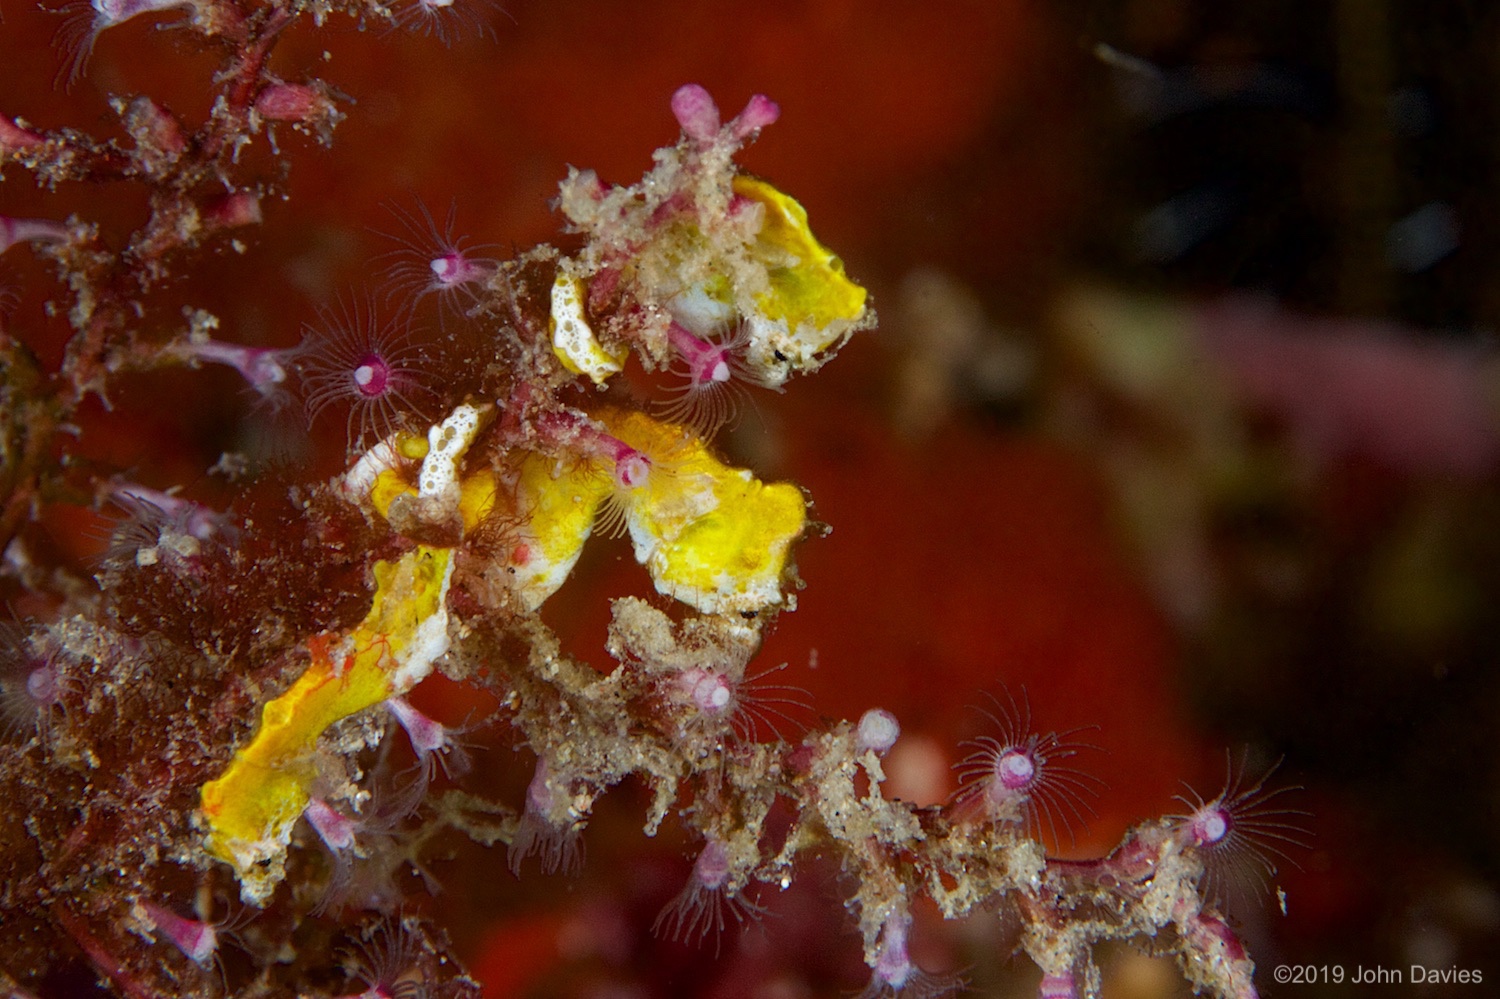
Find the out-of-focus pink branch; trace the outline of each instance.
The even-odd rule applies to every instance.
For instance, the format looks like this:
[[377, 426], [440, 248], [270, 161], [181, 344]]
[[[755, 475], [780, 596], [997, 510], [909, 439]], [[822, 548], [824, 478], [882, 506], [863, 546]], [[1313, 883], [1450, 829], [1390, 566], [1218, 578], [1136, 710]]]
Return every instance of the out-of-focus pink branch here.
[[1500, 414], [1493, 401], [1500, 384], [1500, 355], [1488, 348], [1452, 342], [1387, 323], [1347, 319], [1301, 317], [1253, 300], [1227, 299], [1198, 306], [1193, 323], [1210, 356], [1220, 363], [1233, 389], [1245, 404], [1279, 417], [1303, 453], [1322, 462], [1356, 454], [1408, 474], [1478, 477], [1500, 468]]

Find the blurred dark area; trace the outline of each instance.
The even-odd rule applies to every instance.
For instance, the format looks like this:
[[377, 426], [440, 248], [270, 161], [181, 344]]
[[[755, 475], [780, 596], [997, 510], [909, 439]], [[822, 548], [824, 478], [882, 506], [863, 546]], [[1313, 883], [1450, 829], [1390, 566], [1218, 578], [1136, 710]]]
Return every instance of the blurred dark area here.
[[[510, 0], [490, 39], [435, 40], [354, 30], [347, 18], [294, 28], [275, 55], [290, 77], [309, 64], [355, 100], [329, 151], [289, 133], [264, 161], [267, 219], [243, 252], [202, 259], [142, 319], [167, 326], [185, 302], [220, 315], [226, 340], [287, 347], [323, 300], [369, 283], [392, 201], [457, 202], [459, 223], [479, 241], [523, 248], [555, 236], [547, 204], [569, 163], [628, 181], [675, 132], [665, 101], [680, 82], [699, 81], [730, 108], [763, 91], [784, 111], [744, 161], [806, 205], [816, 233], [874, 293], [881, 329], [743, 419], [725, 449], [761, 474], [802, 483], [832, 534], [803, 543], [799, 607], [776, 622], [761, 662], [812, 695], [813, 721], [890, 707], [906, 733], [888, 765], [893, 793], [936, 803], [951, 792], [959, 742], [982, 733], [982, 690], [1024, 689], [1044, 729], [1099, 724], [1097, 772], [1110, 786], [1073, 853], [1107, 852], [1133, 822], [1180, 810], [1181, 780], [1208, 796], [1224, 782], [1227, 756], [1296, 786], [1310, 835], [1259, 898], [1236, 908], [1265, 995], [1351, 995], [1356, 968], [1401, 971], [1380, 995], [1500, 995], [1500, 487], [1500, 184], [1500, 5], [1480, 0], [942, 0], [930, 3], [623, 4]], [[764, 926], [697, 950], [651, 936], [650, 923], [688, 875], [687, 851], [670, 829], [651, 841], [639, 833], [644, 793], [628, 786], [601, 801], [582, 878], [511, 877], [500, 858], [465, 843], [433, 868], [449, 889], [434, 901], [492, 996], [835, 996], [863, 980], [837, 871], [816, 871], [775, 898]], [[76, 456], [219, 502], [231, 491], [205, 470], [265, 432], [224, 373], [165, 371], [130, 376], [79, 432]], [[207, 66], [173, 31], [134, 22], [102, 35], [87, 78], [71, 94], [51, 87], [53, 15], [7, 0], [0, 29], [0, 111], [45, 127], [115, 128], [106, 95], [144, 91], [192, 118]], [[1037, 976], [996, 919], [947, 928], [927, 912], [914, 949], [947, 967], [968, 965], [980, 995], [1034, 995]], [[624, 544], [593, 547], [548, 614], [570, 649], [603, 665], [607, 598], [646, 588]], [[6, 328], [54, 366], [67, 333], [47, 268], [18, 247], [0, 258]], [[140, 220], [135, 192], [82, 185], [39, 190], [12, 165], [0, 185], [0, 215], [96, 219], [106, 233]], [[87, 573], [92, 511], [58, 505], [26, 536], [31, 550]], [[1102, 954], [1109, 997], [1190, 994], [1175, 970], [1125, 951]], [[520, 801], [531, 759], [496, 736], [481, 768], [486, 789]], [[315, 428], [305, 477], [328, 476], [342, 460], [339, 426]], [[1412, 984], [1415, 968], [1480, 970], [1484, 984]], [[1277, 965], [1321, 968], [1310, 984], [1274, 984]], [[470, 696], [455, 688], [438, 707], [462, 719]]]
[[1232, 4], [1146, 3], [1111, 5], [1088, 23], [1121, 113], [1104, 132], [1114, 165], [1099, 186], [1105, 229], [1086, 238], [1094, 266], [1140, 284], [1153, 272], [1163, 287], [1204, 290], [1235, 288], [1271, 293], [1290, 308], [1392, 319], [1457, 337], [1474, 336], [1494, 322], [1485, 263], [1494, 256], [1494, 8], [1488, 4], [1459, 1], [1431, 4], [1368, 2]]

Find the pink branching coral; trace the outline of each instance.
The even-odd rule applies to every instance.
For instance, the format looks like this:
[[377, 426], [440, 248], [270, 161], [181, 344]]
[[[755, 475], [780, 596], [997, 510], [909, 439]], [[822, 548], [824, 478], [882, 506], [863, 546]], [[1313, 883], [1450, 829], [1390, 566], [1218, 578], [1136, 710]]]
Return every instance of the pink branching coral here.
[[430, 391], [423, 373], [424, 353], [407, 324], [400, 318], [381, 318], [372, 303], [345, 302], [336, 308], [324, 310], [317, 322], [307, 327], [293, 362], [301, 385], [305, 409], [310, 423], [326, 410], [346, 410], [347, 441], [351, 451], [380, 440], [416, 419], [417, 406]]
[[974, 751], [958, 765], [961, 786], [954, 800], [953, 815], [1001, 823], [1024, 822], [1036, 835], [1044, 825], [1052, 842], [1060, 845], [1059, 826], [1071, 841], [1075, 823], [1083, 823], [1092, 810], [1087, 800], [1098, 793], [1101, 782], [1090, 773], [1065, 763], [1081, 751], [1098, 747], [1070, 740], [1082, 730], [1041, 734], [1032, 731], [1029, 700], [1023, 696], [1019, 703], [1006, 691], [1004, 701], [991, 697], [997, 712], [981, 712], [998, 728], [998, 736], [987, 736], [964, 743]]
[[[439, 223], [425, 203], [417, 201], [415, 211], [395, 203], [390, 208], [402, 232], [381, 234], [399, 246], [381, 256], [385, 263], [384, 281], [389, 298], [407, 298], [413, 303], [429, 295], [436, 296], [444, 310], [461, 314], [478, 303], [485, 287], [498, 270], [498, 264], [482, 254], [495, 248], [475, 244], [455, 231], [457, 204], [451, 205], [443, 221]], [[424, 7], [420, 0], [411, 9]]]
[[65, 696], [77, 693], [77, 684], [66, 673], [58, 655], [38, 655], [32, 650], [20, 625], [0, 620], [0, 737], [8, 741], [37, 736], [44, 747], [50, 744], [52, 726], [56, 715], [66, 716], [68, 708]]
[[1252, 779], [1242, 758], [1237, 767], [1231, 760], [1223, 789], [1211, 799], [1204, 799], [1188, 787], [1188, 795], [1177, 798], [1189, 811], [1174, 818], [1180, 838], [1202, 857], [1205, 869], [1202, 890], [1206, 899], [1219, 908], [1226, 908], [1233, 899], [1263, 900], [1279, 863], [1297, 863], [1289, 850], [1308, 847], [1305, 820], [1310, 816], [1304, 811], [1288, 807], [1283, 796], [1298, 789], [1268, 784], [1276, 769], [1274, 765], [1258, 778]]
[[713, 934], [717, 953], [721, 936], [728, 925], [727, 915], [740, 925], [764, 915], [767, 910], [742, 894], [742, 888], [734, 885], [727, 846], [720, 842], [710, 839], [697, 856], [688, 882], [676, 898], [659, 913], [652, 929], [673, 939], [696, 943]]

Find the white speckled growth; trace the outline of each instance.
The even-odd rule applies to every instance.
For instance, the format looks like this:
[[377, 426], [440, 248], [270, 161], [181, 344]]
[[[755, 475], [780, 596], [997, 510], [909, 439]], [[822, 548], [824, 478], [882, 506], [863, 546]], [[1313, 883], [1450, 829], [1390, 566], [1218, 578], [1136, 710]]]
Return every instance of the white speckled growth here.
[[608, 353], [597, 340], [587, 320], [583, 305], [583, 285], [581, 280], [565, 271], [559, 271], [552, 287], [550, 325], [554, 352], [564, 366], [573, 373], [586, 374], [596, 384], [601, 384], [612, 375], [622, 370], [622, 360]]
[[466, 403], [457, 406], [446, 420], [428, 429], [429, 452], [423, 462], [418, 481], [419, 495], [425, 500], [447, 500], [456, 506], [459, 496], [458, 463], [478, 432], [481, 414], [475, 406]]
[[396, 657], [400, 664], [391, 676], [391, 689], [394, 694], [405, 693], [430, 674], [436, 660], [446, 653], [449, 647], [449, 615], [446, 602], [455, 560], [447, 558], [434, 613], [423, 619], [413, 632], [410, 642]]
[[366, 502], [379, 475], [383, 472], [396, 466], [399, 460], [395, 445], [397, 435], [393, 435], [376, 444], [364, 453], [343, 476], [339, 483], [340, 490], [345, 499], [357, 504]]

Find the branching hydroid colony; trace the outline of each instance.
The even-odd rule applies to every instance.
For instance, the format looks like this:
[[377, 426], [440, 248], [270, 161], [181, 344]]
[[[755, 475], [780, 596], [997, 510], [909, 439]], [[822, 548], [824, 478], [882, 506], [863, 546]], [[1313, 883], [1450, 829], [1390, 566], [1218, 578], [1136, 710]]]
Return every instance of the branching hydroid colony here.
[[[758, 95], [727, 123], [703, 88], [684, 85], [670, 101], [682, 133], [637, 185], [615, 187], [580, 169], [562, 181], [557, 207], [581, 249], [566, 254], [547, 245], [503, 261], [424, 208], [397, 208], [385, 287], [330, 303], [292, 350], [239, 347], [216, 316], [185, 306], [186, 328], [164, 336], [138, 320], [138, 302], [216, 242], [261, 221], [261, 191], [239, 178], [237, 151], [279, 121], [328, 141], [342, 114], [322, 82], [286, 83], [265, 72], [265, 55], [301, 7], [238, 8], [208, 1], [75, 12], [63, 37], [66, 79], [85, 73], [97, 34], [145, 11], [177, 10], [194, 33], [234, 43], [211, 117], [194, 130], [146, 96], [116, 103], [129, 142], [0, 118], [0, 155], [50, 184], [130, 178], [153, 191], [148, 220], [122, 240], [107, 241], [85, 220], [4, 219], [5, 249], [24, 244], [53, 262], [69, 295], [73, 334], [59, 371], [46, 373], [16, 335], [4, 335], [4, 536], [11, 591], [50, 613], [0, 628], [5, 733], [0, 788], [8, 803], [0, 896], [0, 981], [39, 995], [79, 965], [130, 997], [203, 993], [414, 996], [477, 994], [436, 926], [403, 897], [431, 838], [447, 828], [507, 849], [521, 877], [583, 865], [593, 804], [628, 776], [650, 788], [645, 832], [676, 822], [697, 844], [690, 881], [656, 921], [661, 931], [696, 943], [758, 917], [814, 853], [839, 863], [871, 976], [864, 995], [932, 996], [961, 988], [960, 977], [919, 968], [908, 947], [915, 903], [926, 896], [946, 918], [1010, 916], [1049, 996], [1091, 995], [1099, 986], [1092, 948], [1109, 939], [1176, 956], [1194, 986], [1221, 996], [1254, 996], [1253, 967], [1216, 901], [1235, 869], [1218, 859], [1231, 844], [1261, 878], [1299, 837], [1297, 816], [1247, 774], [1185, 815], [1143, 823], [1104, 859], [1049, 860], [1040, 837], [1083, 819], [1095, 790], [1077, 734], [1034, 732], [1025, 698], [993, 698], [993, 731], [972, 743], [960, 792], [948, 807], [919, 808], [883, 795], [882, 757], [899, 739], [899, 717], [884, 709], [798, 735], [780, 719], [797, 701], [753, 666], [765, 624], [792, 602], [792, 553], [809, 524], [803, 491], [724, 464], [713, 443], [743, 393], [773, 390], [824, 365], [848, 338], [875, 325], [865, 291], [817, 239], [794, 198], [736, 168], [734, 154], [778, 119], [777, 105]], [[343, 424], [349, 461], [335, 479], [247, 497], [224, 511], [56, 461], [53, 443], [81, 402], [131, 369], [228, 365], [264, 410]], [[596, 533], [622, 533], [659, 598], [614, 600], [605, 675], [570, 658], [540, 616]], [[506, 724], [538, 759], [523, 800], [493, 803], [455, 787], [477, 766], [465, 733], [424, 715], [406, 696], [434, 671], [494, 692]], [[30, 520], [41, 505], [81, 495], [128, 510], [90, 584], [41, 569], [30, 556]], [[359, 10], [442, 35], [451, 3]], [[443, 336], [428, 336], [393, 289], [440, 300]], [[656, 401], [613, 390], [629, 368], [655, 374]]]

